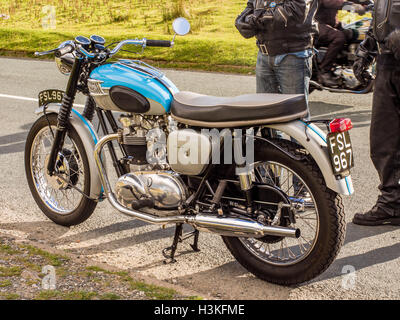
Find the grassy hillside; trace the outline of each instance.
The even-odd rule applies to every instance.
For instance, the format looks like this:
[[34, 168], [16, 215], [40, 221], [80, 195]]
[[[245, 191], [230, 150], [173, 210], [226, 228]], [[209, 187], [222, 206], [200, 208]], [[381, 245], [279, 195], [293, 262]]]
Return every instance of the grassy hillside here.
[[[190, 35], [177, 38], [175, 47], [171, 49], [150, 48], [145, 51], [143, 55], [138, 56], [127, 53], [121, 53], [120, 57], [135, 57], [155, 61], [159, 66], [178, 67], [218, 71], [250, 72], [254, 70], [256, 51], [253, 39], [247, 40], [243, 39], [234, 27], [234, 20], [246, 5], [247, 0], [111, 0], [0, 0], [0, 54], [7, 55], [26, 55], [30, 56], [36, 51], [54, 48], [61, 42], [67, 39], [72, 39], [79, 34], [88, 36], [92, 34], [98, 34], [104, 36], [109, 43], [129, 38], [144, 37], [155, 39], [171, 39], [173, 33], [171, 29], [172, 22], [176, 17], [184, 16], [191, 22], [192, 28]], [[48, 5], [55, 7], [55, 22], [52, 30], [49, 16], [51, 12], [45, 10]]]

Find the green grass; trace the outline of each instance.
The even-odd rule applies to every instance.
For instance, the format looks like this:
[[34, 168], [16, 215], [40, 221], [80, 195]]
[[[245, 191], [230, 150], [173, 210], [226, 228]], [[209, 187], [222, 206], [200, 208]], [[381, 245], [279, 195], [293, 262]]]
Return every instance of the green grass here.
[[[108, 44], [130, 38], [143, 37], [151, 39], [172, 39], [172, 20], [182, 15], [190, 21], [192, 28], [190, 34], [184, 37], [177, 37], [174, 48], [163, 49], [159, 48], [147, 48], [142, 55], [120, 52], [120, 58], [140, 58], [161, 67], [244, 73], [254, 72], [257, 51], [254, 39], [247, 40], [242, 38], [234, 26], [234, 20], [245, 7], [246, 0], [198, 0], [194, 1], [184, 0], [79, 0], [2, 0], [0, 4], [0, 13], [7, 14], [11, 17], [6, 20], [0, 18], [0, 55], [33, 56], [34, 51], [47, 50], [56, 47], [64, 40], [72, 39], [78, 35], [100, 34], [106, 38]], [[43, 29], [42, 22], [47, 15], [41, 11], [45, 5], [56, 6], [56, 29]], [[125, 48], [132, 50], [136, 48]]]
[[20, 267], [15, 266], [13, 267], [4, 267], [0, 266], [0, 277], [5, 277], [20, 276], [22, 272], [22, 268]]
[[3, 280], [5, 281], [0, 281], [0, 288], [2, 288], [7, 287], [12, 285], [12, 282], [9, 280]]
[[18, 251], [12, 248], [8, 245], [0, 244], [0, 253], [6, 253], [4, 254], [12, 255], [18, 253]]
[[16, 300], [20, 298], [20, 296], [18, 294], [14, 293], [0, 293], [0, 298], [2, 298], [8, 300]]
[[53, 299], [72, 300], [90, 300], [98, 296], [99, 295], [95, 292], [85, 291], [79, 291], [63, 292], [55, 290], [43, 290], [37, 295], [35, 299], [38, 300], [49, 300]]
[[20, 247], [27, 249], [30, 255], [37, 255], [42, 256], [45, 260], [46, 258], [47, 263], [53, 266], [58, 267], [56, 266], [61, 266], [64, 262], [69, 260], [69, 258], [65, 256], [60, 255], [51, 253], [35, 247], [30, 245], [23, 245]]

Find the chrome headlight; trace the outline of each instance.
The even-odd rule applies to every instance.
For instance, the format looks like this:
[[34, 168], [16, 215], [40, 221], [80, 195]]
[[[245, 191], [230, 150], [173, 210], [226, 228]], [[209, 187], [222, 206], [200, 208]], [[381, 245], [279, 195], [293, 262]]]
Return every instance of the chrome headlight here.
[[57, 66], [60, 72], [65, 75], [69, 76], [72, 70], [72, 68], [74, 61], [74, 57], [72, 53], [65, 54], [65, 55], [61, 57], [56, 57], [55, 60]]

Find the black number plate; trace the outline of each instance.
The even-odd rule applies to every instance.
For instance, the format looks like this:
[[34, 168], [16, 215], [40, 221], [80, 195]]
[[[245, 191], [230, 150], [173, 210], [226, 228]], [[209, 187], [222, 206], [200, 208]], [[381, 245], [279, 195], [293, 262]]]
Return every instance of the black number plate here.
[[38, 96], [39, 104], [39, 106], [44, 106], [50, 103], [61, 103], [63, 98], [64, 93], [65, 92], [60, 90], [54, 89], [49, 89], [47, 90], [41, 91]]
[[327, 136], [327, 140], [328, 148], [333, 170], [335, 174], [339, 174], [347, 171], [354, 166], [354, 160], [352, 147], [349, 132], [345, 131], [346, 132], [341, 132], [329, 133]]

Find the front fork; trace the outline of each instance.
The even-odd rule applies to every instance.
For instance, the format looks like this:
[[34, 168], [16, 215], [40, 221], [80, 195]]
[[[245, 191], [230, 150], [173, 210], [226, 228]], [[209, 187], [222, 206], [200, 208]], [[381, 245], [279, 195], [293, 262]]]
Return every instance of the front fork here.
[[55, 173], [55, 167], [58, 155], [62, 148], [67, 130], [69, 122], [69, 118], [72, 110], [73, 104], [77, 91], [78, 83], [83, 63], [83, 59], [75, 58], [71, 73], [58, 115], [58, 120], [57, 125], [47, 167], [48, 174], [51, 176]]

